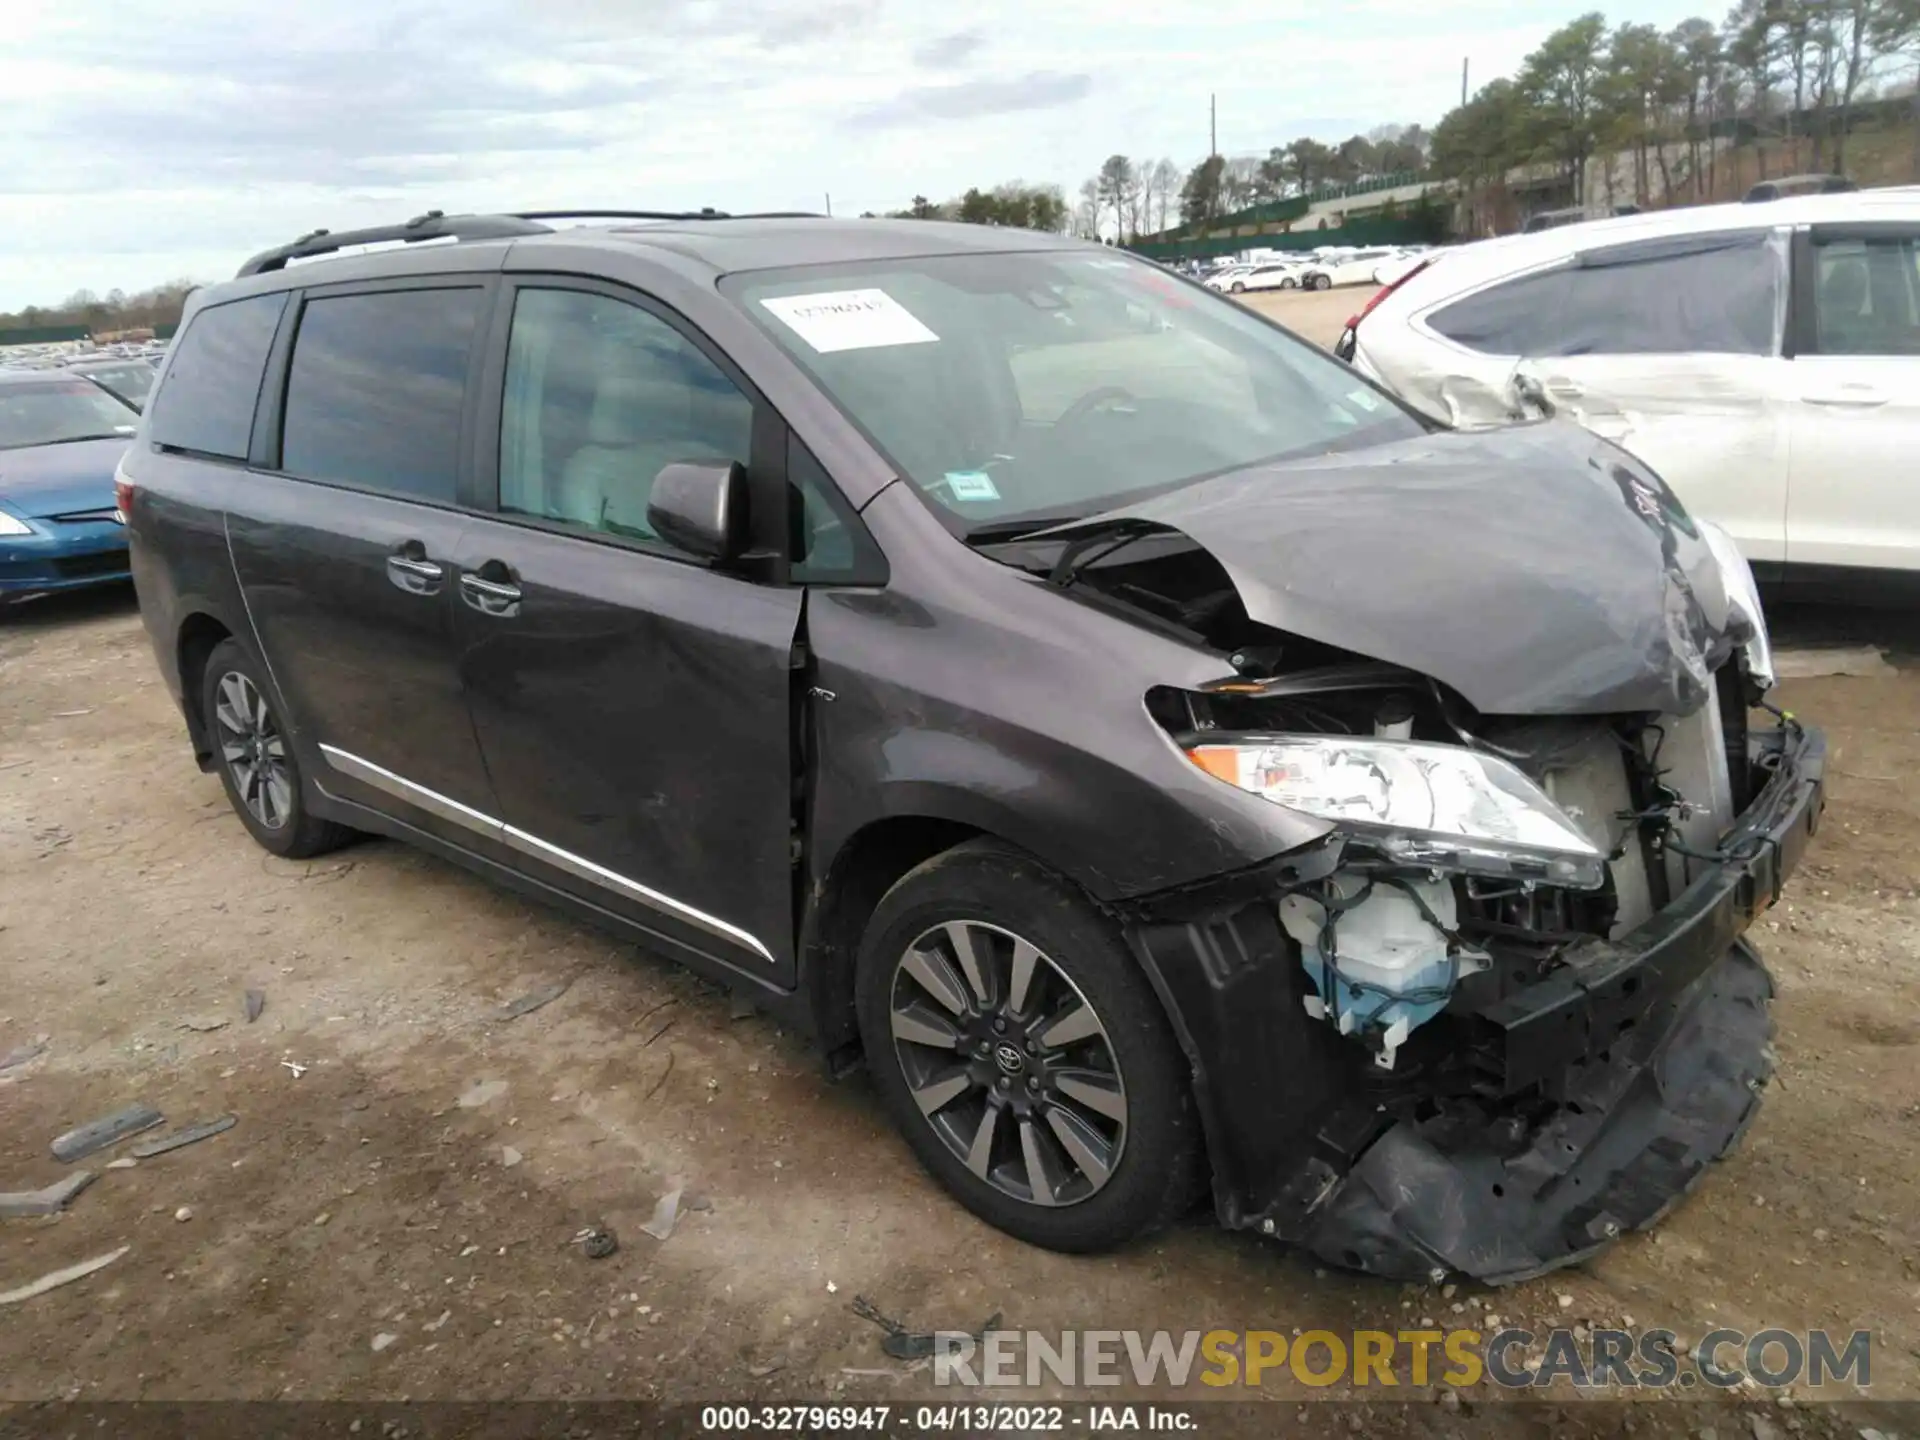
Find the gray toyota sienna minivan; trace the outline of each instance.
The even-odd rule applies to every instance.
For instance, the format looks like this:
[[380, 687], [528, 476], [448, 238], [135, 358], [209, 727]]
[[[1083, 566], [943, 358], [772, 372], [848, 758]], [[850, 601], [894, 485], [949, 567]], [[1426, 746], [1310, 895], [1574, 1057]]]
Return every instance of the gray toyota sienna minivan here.
[[405, 839], [680, 960], [814, 1034], [836, 1072], [862, 1061], [917, 1156], [968, 1208], [1020, 1238], [1069, 1251], [1114, 1246], [1210, 1196], [1218, 1217], [1381, 1277], [1512, 1280], [1571, 1261], [1662, 1215], [1745, 1130], [1769, 1073], [1769, 977], [1741, 934], [1777, 896], [1820, 816], [1822, 737], [1766, 704], [1771, 659], [1752, 576], [1724, 534], [1690, 518], [1657, 476], [1612, 445], [1558, 421], [1471, 433], [1443, 430], [1281, 327], [1124, 252], [1014, 230], [814, 217], [439, 215], [382, 230], [304, 236], [195, 296], [118, 481], [143, 617], [201, 765], [220, 776], [241, 824], [277, 855], [309, 856], [365, 831]]

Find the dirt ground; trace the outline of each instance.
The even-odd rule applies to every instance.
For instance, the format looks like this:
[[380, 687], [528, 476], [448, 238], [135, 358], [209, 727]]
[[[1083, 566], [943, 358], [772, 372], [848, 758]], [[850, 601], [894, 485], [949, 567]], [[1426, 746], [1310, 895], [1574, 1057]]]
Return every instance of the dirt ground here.
[[[1013, 1329], [1388, 1329], [1487, 1322], [1665, 1325], [1688, 1337], [1716, 1327], [1874, 1330], [1873, 1399], [1920, 1399], [1920, 1066], [1920, 624], [1866, 611], [1788, 613], [1775, 620], [1783, 642], [1879, 644], [1892, 662], [1785, 685], [1786, 704], [1827, 729], [1832, 746], [1828, 820], [1786, 900], [1756, 934], [1778, 981], [1780, 1078], [1746, 1143], [1654, 1235], [1629, 1237], [1591, 1266], [1506, 1290], [1444, 1295], [1330, 1273], [1201, 1218], [1124, 1253], [1089, 1260], [1033, 1251], [974, 1221], [919, 1171], [862, 1080], [829, 1085], [802, 1044], [674, 968], [395, 843], [369, 842], [306, 865], [266, 857], [231, 815], [217, 780], [197, 772], [126, 591], [21, 606], [0, 623], [0, 1053], [44, 1043], [44, 1054], [0, 1073], [0, 1191], [38, 1187], [64, 1175], [47, 1142], [69, 1126], [143, 1099], [177, 1122], [235, 1114], [230, 1133], [101, 1177], [62, 1217], [0, 1222], [0, 1292], [125, 1245], [127, 1253], [91, 1278], [0, 1310], [0, 1399], [568, 1398], [953, 1400], [926, 1372], [883, 1356], [879, 1330], [850, 1311], [856, 1294], [918, 1327], [974, 1328], [998, 1311]], [[1374, 1403], [1354, 1430], [1453, 1433], [1460, 1411]], [[1569, 1433], [1479, 1390], [1466, 1409], [1501, 1434]], [[679, 1185], [689, 1208], [664, 1243], [641, 1232], [658, 1197]], [[1838, 1417], [1803, 1404], [1772, 1410], [1776, 1430], [1837, 1434]], [[505, 1002], [563, 980], [572, 986], [544, 1009], [502, 1020]], [[1345, 1395], [1270, 1377], [1262, 1395], [1293, 1404]], [[1651, 1403], [1646, 1424], [1705, 1425], [1699, 1406]], [[574, 1237], [596, 1224], [621, 1237], [617, 1254], [590, 1260]], [[242, 1013], [247, 989], [266, 997], [257, 1022]]]

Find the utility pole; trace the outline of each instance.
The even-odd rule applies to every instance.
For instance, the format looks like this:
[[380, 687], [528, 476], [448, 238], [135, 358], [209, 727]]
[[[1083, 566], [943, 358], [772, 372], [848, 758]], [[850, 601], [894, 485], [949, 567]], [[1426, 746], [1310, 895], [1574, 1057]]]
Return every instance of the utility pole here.
[[1465, 106], [1468, 101], [1469, 85], [1469, 69], [1470, 57], [1463, 57], [1461, 89], [1461, 105]]
[[832, 217], [831, 198], [830, 192], [825, 192], [825, 211], [828, 218]]
[[1209, 101], [1210, 123], [1209, 157], [1218, 154], [1217, 135], [1217, 98], [1215, 94], [1210, 93]]

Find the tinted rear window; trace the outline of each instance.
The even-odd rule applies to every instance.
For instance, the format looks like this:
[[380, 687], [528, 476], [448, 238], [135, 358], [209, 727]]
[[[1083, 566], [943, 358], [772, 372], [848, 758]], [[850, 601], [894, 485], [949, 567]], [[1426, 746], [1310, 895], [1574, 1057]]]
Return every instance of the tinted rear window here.
[[156, 444], [240, 461], [247, 457], [254, 414], [270, 346], [287, 298], [283, 292], [209, 306], [199, 311], [176, 342], [161, 391], [152, 403], [149, 436]]
[[282, 468], [303, 478], [351, 484], [450, 504], [456, 498], [460, 423], [469, 358], [483, 296], [478, 288], [384, 292], [313, 299], [304, 307], [290, 365], [282, 446]]
[[1502, 356], [1565, 357], [1588, 355], [1705, 353], [1771, 355], [1785, 264], [1763, 231], [1737, 235], [1696, 237], [1588, 252], [1568, 267], [1526, 276], [1484, 290], [1438, 310], [1426, 321], [1433, 330], [1477, 352]]

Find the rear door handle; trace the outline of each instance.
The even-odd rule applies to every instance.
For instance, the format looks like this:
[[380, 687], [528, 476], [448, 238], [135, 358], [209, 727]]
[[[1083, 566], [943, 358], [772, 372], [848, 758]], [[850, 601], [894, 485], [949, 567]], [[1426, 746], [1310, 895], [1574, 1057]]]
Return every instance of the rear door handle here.
[[414, 595], [429, 595], [439, 592], [446, 572], [441, 565], [426, 558], [423, 546], [416, 542], [408, 542], [386, 558], [387, 577], [398, 588]]
[[[485, 615], [504, 618], [518, 615], [523, 592], [517, 585], [487, 578], [475, 573], [463, 573], [459, 579], [462, 599], [469, 607]], [[503, 573], [505, 566], [498, 566]], [[488, 562], [495, 566], [499, 562]]]

